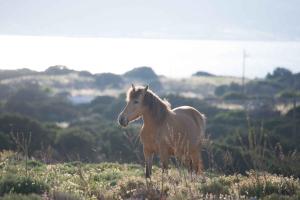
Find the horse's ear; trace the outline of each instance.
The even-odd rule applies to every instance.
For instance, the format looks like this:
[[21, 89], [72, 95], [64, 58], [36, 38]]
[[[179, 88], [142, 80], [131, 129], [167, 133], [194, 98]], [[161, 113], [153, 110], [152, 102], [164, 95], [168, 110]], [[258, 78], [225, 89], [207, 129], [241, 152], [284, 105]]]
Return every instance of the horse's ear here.
[[148, 89], [150, 87], [147, 85], [146, 84], [144, 91], [145, 89], [145, 93]]
[[135, 91], [135, 87], [133, 83], [131, 84], [133, 91]]

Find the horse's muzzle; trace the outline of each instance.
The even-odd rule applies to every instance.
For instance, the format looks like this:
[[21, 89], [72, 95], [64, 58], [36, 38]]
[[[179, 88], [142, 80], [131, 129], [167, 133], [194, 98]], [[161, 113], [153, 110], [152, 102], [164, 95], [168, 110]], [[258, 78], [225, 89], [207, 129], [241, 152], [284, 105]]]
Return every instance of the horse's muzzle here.
[[126, 118], [123, 116], [119, 116], [119, 120], [118, 120], [120, 125], [124, 127], [126, 127], [128, 125], [128, 121], [127, 118]]

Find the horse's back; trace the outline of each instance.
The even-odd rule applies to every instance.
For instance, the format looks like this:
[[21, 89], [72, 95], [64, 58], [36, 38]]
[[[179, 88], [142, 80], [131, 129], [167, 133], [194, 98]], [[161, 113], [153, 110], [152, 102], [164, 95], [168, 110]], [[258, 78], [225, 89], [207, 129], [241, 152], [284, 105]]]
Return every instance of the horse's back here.
[[178, 124], [178, 125], [182, 126], [181, 128], [186, 130], [186, 132], [190, 134], [191, 139], [201, 140], [204, 138], [205, 126], [205, 116], [197, 110], [195, 108], [188, 106], [183, 106], [175, 108], [172, 110], [175, 114], [176, 120]]

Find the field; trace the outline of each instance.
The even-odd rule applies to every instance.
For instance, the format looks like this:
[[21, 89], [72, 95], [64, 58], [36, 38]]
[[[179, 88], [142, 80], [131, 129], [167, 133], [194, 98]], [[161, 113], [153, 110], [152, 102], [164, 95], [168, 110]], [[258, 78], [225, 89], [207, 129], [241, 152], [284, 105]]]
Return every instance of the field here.
[[[194, 76], [183, 79], [178, 79], [159, 76], [150, 68], [146, 67], [134, 69], [121, 75], [108, 73], [100, 74], [93, 74], [83, 71], [76, 71], [59, 66], [53, 66], [42, 73], [24, 69], [0, 72], [0, 200], [24, 200], [43, 199], [47, 200], [136, 199], [166, 199], [170, 200], [201, 199], [300, 199], [300, 171], [299, 138], [300, 110], [299, 103], [300, 73], [293, 73], [283, 68], [278, 68], [262, 79], [247, 80], [243, 88], [240, 78], [217, 76]], [[145, 179], [144, 174], [142, 145], [139, 139], [140, 121], [125, 129], [120, 127], [116, 122], [119, 114], [126, 104], [125, 92], [132, 82], [141, 85], [149, 85], [151, 90], [169, 101], [173, 108], [184, 105], [192, 106], [207, 116], [206, 136], [207, 140], [201, 151], [205, 170], [201, 175], [192, 175], [179, 163], [173, 163], [167, 173], [163, 174], [156, 159], [151, 181]]]
[[[201, 176], [191, 175], [182, 167], [171, 167], [163, 177], [160, 168], [155, 165], [152, 180], [146, 181], [144, 177], [143, 166], [135, 164], [101, 163], [97, 164], [89, 164], [78, 162], [51, 164], [46, 165], [38, 161], [30, 160], [26, 162], [22, 160], [18, 160], [16, 156], [13, 152], [1, 152], [0, 175], [0, 196], [4, 196], [4, 199], [94, 199], [205, 199], [248, 199], [255, 196], [260, 199], [300, 199], [300, 184], [299, 180], [292, 177], [285, 177], [278, 175], [274, 175], [264, 172], [260, 172], [250, 171], [244, 175], [239, 174], [225, 175], [207, 171]], [[27, 195], [31, 193], [37, 193], [35, 194]]]

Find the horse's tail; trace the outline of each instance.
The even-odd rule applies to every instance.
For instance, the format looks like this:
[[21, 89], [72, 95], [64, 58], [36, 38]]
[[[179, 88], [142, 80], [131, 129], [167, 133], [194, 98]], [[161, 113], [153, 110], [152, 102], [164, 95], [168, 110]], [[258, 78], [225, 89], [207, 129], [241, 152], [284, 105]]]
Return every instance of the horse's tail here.
[[205, 135], [206, 125], [206, 116], [204, 114], [200, 113], [198, 114], [200, 114], [200, 118], [198, 123], [199, 123], [200, 132], [199, 145], [204, 145], [208, 142]]
[[203, 136], [205, 137], [206, 125], [206, 121], [207, 119], [205, 115], [203, 114], [201, 114], [202, 122], [202, 127], [201, 131]]

